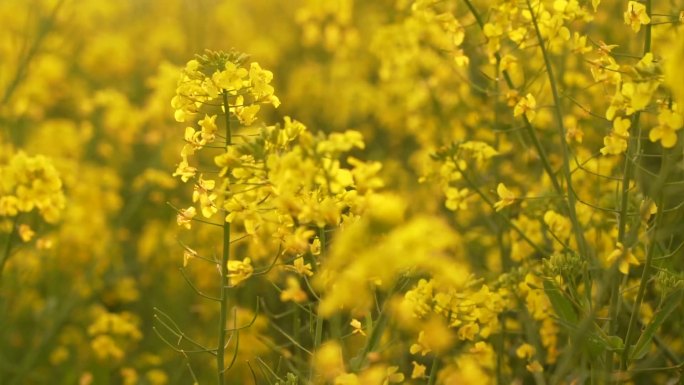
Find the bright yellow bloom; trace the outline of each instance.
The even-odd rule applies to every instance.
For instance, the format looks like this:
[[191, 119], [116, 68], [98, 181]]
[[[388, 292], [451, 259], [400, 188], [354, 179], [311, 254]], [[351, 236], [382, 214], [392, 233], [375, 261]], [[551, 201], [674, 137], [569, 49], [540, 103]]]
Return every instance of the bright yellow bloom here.
[[366, 334], [363, 330], [362, 325], [360, 321], [354, 318], [350, 323], [351, 327], [352, 325], [353, 330], [352, 334], [360, 334], [364, 336], [366, 336]]
[[447, 199], [445, 205], [449, 209], [453, 211], [462, 210], [467, 210], [467, 204], [466, 199], [469, 195], [469, 191], [467, 188], [459, 189], [451, 187], [447, 189], [446, 194]]
[[205, 218], [209, 218], [215, 214], [218, 210], [216, 202], [218, 195], [213, 191], [216, 184], [214, 180], [207, 180], [203, 179], [203, 175], [200, 175], [199, 179], [193, 190], [192, 201], [195, 202], [199, 201], [202, 214]]
[[411, 376], [411, 379], [419, 379], [425, 377], [426, 370], [426, 366], [418, 363], [416, 361], [412, 361], [413, 368]]
[[540, 362], [536, 360], [531, 363], [527, 365], [526, 364], [526, 368], [529, 372], [534, 373], [540, 373], [544, 371], [543, 366], [539, 363]]
[[273, 94], [274, 88], [269, 84], [273, 78], [273, 73], [267, 70], [263, 70], [258, 63], [254, 62], [250, 64], [249, 77], [252, 83], [252, 92], [258, 100], [269, 96]]
[[659, 125], [651, 129], [649, 133], [649, 139], [653, 142], [660, 140], [663, 147], [666, 148], [671, 148], [675, 146], [677, 142], [677, 132], [681, 129], [684, 124], [684, 121], [681, 115], [669, 109], [663, 109], [658, 116]]
[[234, 94], [243, 87], [243, 79], [247, 77], [248, 72], [245, 68], [239, 67], [234, 63], [230, 61], [227, 61], [223, 71], [217, 71], [212, 75], [212, 79], [215, 85], [222, 89]]
[[523, 358], [527, 360], [530, 360], [534, 355], [536, 351], [536, 349], [531, 345], [527, 343], [523, 343], [521, 346], [516, 349], [516, 354], [519, 358]]
[[197, 122], [201, 128], [202, 139], [205, 144], [213, 142], [215, 139], [215, 135], [218, 129], [216, 122], [217, 115], [210, 116], [205, 114], [205, 117], [201, 120]]
[[606, 259], [607, 262], [611, 264], [615, 263], [617, 261], [619, 264], [619, 270], [624, 274], [629, 274], [629, 265], [634, 265], [638, 266], [640, 263], [638, 259], [633, 255], [629, 248], [626, 252], [623, 244], [617, 241], [615, 250], [611, 252]]
[[282, 302], [292, 301], [298, 303], [306, 302], [308, 299], [307, 293], [302, 290], [299, 280], [293, 276], [287, 276], [286, 282], [287, 288], [280, 293], [280, 298]]
[[382, 385], [387, 385], [391, 383], [400, 383], [404, 381], [404, 376], [402, 373], [398, 372], [399, 367], [397, 366], [391, 366], [387, 368], [385, 380], [383, 381]]
[[249, 126], [253, 124], [257, 120], [256, 115], [261, 109], [260, 105], [256, 104], [248, 105], [244, 105], [244, 97], [241, 95], [236, 98], [235, 114], [242, 125]]
[[496, 211], [500, 211], [504, 208], [511, 205], [516, 202], [516, 197], [503, 183], [499, 183], [497, 187], [497, 193], [500, 199], [494, 203], [494, 207]]
[[302, 275], [309, 277], [313, 275], [312, 266], [310, 263], [304, 263], [304, 258], [301, 256], [294, 259], [292, 269], [293, 270]]
[[603, 155], [618, 155], [624, 153], [626, 150], [628, 145], [627, 140], [629, 137], [629, 127], [631, 126], [631, 122], [629, 119], [617, 117], [613, 122], [613, 130], [609, 136], [604, 137], [604, 147], [600, 150]]
[[194, 167], [189, 166], [187, 158], [183, 158], [178, 165], [176, 170], [173, 174], [174, 177], [179, 175], [183, 182], [187, 182], [189, 179], [194, 177], [197, 171], [198, 170]]
[[253, 274], [253, 269], [250, 258], [246, 258], [242, 261], [236, 260], [232, 260], [228, 261], [227, 270], [228, 268], [228, 276], [230, 280], [230, 286], [236, 286], [247, 279]]
[[628, 4], [627, 10], [624, 14], [624, 18], [625, 24], [630, 26], [634, 32], [639, 32], [641, 25], [649, 24], [651, 20], [648, 14], [647, 14], [645, 5], [634, 1], [629, 1]]
[[21, 224], [20, 226], [19, 224], [18, 232], [20, 237], [23, 242], [28, 242], [35, 236], [35, 232], [32, 230], [30, 226], [25, 224]]
[[195, 208], [196, 207], [192, 207], [192, 206], [186, 209], [181, 209], [177, 215], [177, 224], [186, 228], [187, 229], [191, 229], [191, 225], [192, 219], [196, 216], [197, 212]]
[[183, 258], [183, 267], [186, 267], [191, 259], [196, 258], [199, 254], [194, 250], [188, 247], [185, 247]]
[[517, 103], [514, 108], [514, 117], [518, 117], [524, 115], [530, 123], [536, 116], [536, 100], [533, 95], [528, 93], [525, 97], [521, 98]]
[[626, 112], [630, 114], [636, 111], [644, 110], [650, 103], [654, 93], [660, 84], [656, 81], [635, 82], [627, 82], [623, 84], [621, 91], [621, 95], [627, 99]]

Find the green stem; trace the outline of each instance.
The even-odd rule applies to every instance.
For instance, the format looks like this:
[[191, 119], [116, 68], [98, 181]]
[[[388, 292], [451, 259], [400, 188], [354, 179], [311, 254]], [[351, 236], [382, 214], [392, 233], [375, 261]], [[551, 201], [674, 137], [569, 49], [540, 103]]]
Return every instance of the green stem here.
[[431, 367], [427, 385], [434, 385], [436, 382], [437, 373], [439, 366], [439, 362], [437, 357], [436, 355], [433, 359]]
[[351, 366], [353, 372], [358, 372], [365, 364], [367, 360], [368, 354], [376, 349], [380, 341], [380, 339], [387, 325], [388, 319], [384, 308], [380, 313], [377, 319], [373, 324], [373, 327], [361, 353], [352, 361]]
[[[312, 350], [315, 354], [322, 341], [323, 327], [324, 319], [318, 314], [316, 314], [316, 319], [314, 335], [313, 346]], [[321, 250], [321, 257], [325, 256], [326, 249], [326, 245], [327, 241], [326, 236], [325, 227], [321, 227], [319, 230], [319, 238]], [[314, 371], [313, 365], [311, 365], [309, 375], [309, 383], [313, 383]]]
[[[630, 318], [624, 340], [625, 347], [621, 357], [620, 366], [623, 370], [627, 369], [629, 362], [629, 357], [631, 342], [634, 331], [649, 280], [654, 255], [658, 238], [658, 232], [662, 224], [664, 214], [660, 212], [657, 214], [646, 257], [635, 302]], [[662, 211], [664, 198], [663, 187], [670, 171], [671, 162], [667, 155], [664, 155], [661, 168], [661, 173], [658, 180], [655, 185], [658, 192], [658, 196], [656, 205]]]
[[[231, 231], [230, 222], [224, 220], [223, 227], [223, 249], [220, 270], [221, 274], [220, 293], [220, 307], [218, 331], [217, 362], [217, 383], [220, 385], [225, 385], [225, 353], [226, 325], [228, 309], [228, 292], [230, 285], [228, 274], [228, 263], [230, 259], [230, 245]], [[223, 91], [223, 101], [225, 121], [225, 132], [227, 144], [230, 145], [232, 140], [230, 117], [230, 109], [227, 92]]]
[[[554, 189], [559, 195], [564, 196], [564, 191], [559, 181], [541, 142], [529, 120], [523, 116], [525, 130], [529, 136], [536, 151], [540, 158], [542, 165], [552, 184]], [[572, 196], [573, 203], [568, 205], [568, 214], [573, 222], [573, 227], [577, 236], [583, 241], [577, 243], [581, 247], [585, 245], [583, 233], [576, 231], [577, 222], [576, 218], [574, 201], [576, 197]], [[470, 0], [463, 0], [482, 31], [484, 28], [484, 22]], [[508, 71], [504, 70], [502, 72], [505, 81], [508, 87], [513, 90], [515, 87]], [[567, 166], [565, 171], [566, 179], [570, 181], [569, 161], [567, 159], [567, 153], [565, 153], [565, 159], [564, 166]], [[555, 87], [555, 80], [550, 72], [550, 78], [555, 91], [555, 99], [558, 99], [557, 89]], [[563, 132], [562, 137], [564, 152], [566, 149], [565, 134]], [[494, 55], [498, 63], [501, 59], [500, 54], [497, 51]], [[542, 47], [545, 59], [547, 58], [544, 47], [542, 42]], [[562, 123], [562, 115], [561, 118], [561, 131], [564, 131]], [[555, 105], [559, 106], [561, 104], [556, 101]], [[568, 186], [572, 193], [570, 183]]]
[[5, 265], [10, 256], [12, 247], [12, 243], [13, 239], [17, 232], [17, 227], [19, 215], [14, 217], [11, 231], [7, 239], [3, 253], [3, 254], [0, 260], [0, 283], [2, 279], [2, 274], [4, 270]]
[[559, 95], [558, 88], [549, 56], [536, 19], [536, 15], [529, 0], [526, 0], [531, 16], [531, 20], [535, 30], [544, 61], [554, 102], [554, 110], [561, 142], [563, 162], [562, 168], [567, 190], [567, 204], [568, 214], [572, 222], [577, 244], [582, 257], [589, 258], [588, 249], [581, 225], [577, 217], [576, 208], [576, 194], [572, 185], [568, 144], [565, 138], [566, 134], [563, 121], [563, 116], [561, 108], [561, 101]]
[[[636, 139], [636, 148], [632, 141], [628, 141], [628, 147], [625, 162], [621, 191], [621, 196], [617, 242], [622, 243], [626, 254], [629, 245], [626, 245], [626, 226], [628, 218], [629, 194], [630, 186], [633, 178], [635, 157], [640, 151], [640, 138], [641, 134], [640, 125], [640, 112], [636, 112], [632, 117], [631, 124], [630, 136]], [[617, 334], [619, 313], [621, 308], [620, 285], [619, 275], [610, 282], [611, 286], [611, 300], [609, 310], [608, 330], [611, 335]], [[651, 51], [651, 26], [649, 23], [646, 27], [643, 55]], [[606, 357], [608, 369], [608, 373], [612, 372], [613, 364], [613, 351], [607, 351]], [[651, 0], [647, 0], [646, 5], [646, 11], [649, 16], [651, 13]], [[625, 351], [629, 351], [627, 342], [625, 340]], [[621, 362], [622, 367], [624, 364], [624, 353]], [[630, 332], [628, 327], [627, 337], [629, 337]], [[644, 268], [644, 273], [646, 273], [647, 268]], [[624, 258], [623, 254], [618, 258]]]

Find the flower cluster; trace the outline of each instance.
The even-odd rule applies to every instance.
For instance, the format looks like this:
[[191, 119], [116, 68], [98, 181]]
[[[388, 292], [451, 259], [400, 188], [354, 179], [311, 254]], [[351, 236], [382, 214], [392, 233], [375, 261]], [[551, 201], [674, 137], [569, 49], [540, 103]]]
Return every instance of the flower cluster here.
[[47, 223], [54, 223], [58, 221], [65, 206], [65, 197], [62, 182], [58, 172], [52, 162], [44, 156], [40, 155], [32, 157], [23, 152], [19, 151], [10, 158], [7, 164], [0, 165], [0, 217], [14, 217], [21, 213], [27, 213], [36, 210]]

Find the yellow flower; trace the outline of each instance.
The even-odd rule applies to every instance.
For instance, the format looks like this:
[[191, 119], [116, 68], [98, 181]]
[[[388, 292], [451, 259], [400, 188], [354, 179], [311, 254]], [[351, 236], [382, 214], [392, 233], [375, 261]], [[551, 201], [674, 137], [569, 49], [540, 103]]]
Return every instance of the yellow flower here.
[[178, 165], [176, 170], [173, 174], [173, 176], [180, 176], [183, 182], [187, 182], [191, 178], [195, 176], [197, 169], [194, 167], [189, 166], [187, 158], [183, 158]]
[[516, 348], [516, 354], [519, 358], [523, 358], [529, 360], [533, 357], [536, 351], [536, 349], [531, 345], [527, 343], [523, 343], [517, 350]]
[[417, 343], [412, 344], [409, 349], [410, 353], [415, 355], [419, 353], [424, 356], [424, 355], [428, 354], [431, 350], [430, 348], [426, 346], [423, 342], [424, 331], [420, 331]]
[[298, 303], [306, 302], [308, 299], [307, 293], [302, 290], [299, 280], [293, 276], [287, 276], [286, 282], [287, 288], [281, 292], [280, 297], [281, 301], [285, 302], [292, 301]]
[[243, 87], [243, 79], [247, 76], [248, 72], [245, 68], [239, 67], [234, 62], [227, 61], [223, 71], [217, 71], [212, 76], [213, 83], [220, 88], [234, 94]]
[[663, 109], [658, 116], [659, 125], [651, 129], [649, 133], [649, 139], [653, 142], [660, 140], [663, 147], [666, 148], [671, 148], [675, 146], [677, 141], [677, 133], [682, 127], [684, 123], [681, 115], [668, 109]]
[[649, 104], [655, 91], [658, 87], [659, 83], [655, 81], [637, 82], [639, 83], [628, 82], [624, 83], [621, 90], [621, 95], [628, 99], [627, 110], [627, 114], [630, 114], [636, 111], [644, 110]]
[[364, 336], [366, 336], [366, 334], [363, 330], [362, 325], [360, 321], [354, 318], [350, 323], [351, 327], [352, 325], [353, 330], [352, 334], [360, 334]]
[[177, 215], [177, 224], [186, 228], [187, 229], [191, 229], [191, 225], [192, 219], [196, 216], [197, 212], [195, 207], [190, 207], [186, 209], [181, 209]]
[[609, 136], [604, 137], [604, 147], [600, 150], [603, 155], [618, 155], [624, 153], [628, 145], [627, 140], [629, 137], [629, 128], [632, 122], [628, 119], [617, 117], [613, 122], [613, 130]]
[[214, 180], [207, 180], [203, 179], [203, 175], [200, 175], [198, 183], [194, 187], [192, 198], [193, 203], [199, 201], [202, 214], [205, 218], [209, 218], [219, 210], [215, 202], [219, 195], [211, 191], [214, 190], [216, 184]]
[[190, 260], [190, 259], [198, 257], [198, 253], [194, 250], [188, 247], [185, 247], [183, 258], [183, 267], [186, 267]]
[[260, 106], [257, 104], [248, 105], [244, 105], [244, 99], [242, 95], [239, 95], [236, 100], [235, 114], [240, 122], [244, 126], [249, 126], [253, 124], [257, 119], [256, 115], [260, 110]]
[[390, 366], [389, 368], [388, 366], [386, 373], [386, 377], [382, 384], [383, 385], [387, 385], [390, 383], [400, 383], [404, 381], [404, 376], [402, 373], [398, 372], [399, 367], [397, 366]]
[[274, 93], [274, 88], [269, 84], [273, 78], [273, 73], [267, 70], [263, 70], [258, 63], [254, 62], [250, 64], [249, 77], [252, 83], [252, 92], [256, 99], [261, 99], [269, 96]]
[[616, 118], [613, 122], [613, 133], [624, 138], [628, 138], [629, 136], [629, 129], [631, 125], [631, 121], [629, 119], [621, 118]]
[[502, 183], [499, 183], [497, 187], [497, 193], [500, 199], [494, 203], [494, 207], [497, 212], [502, 210], [502, 209], [515, 203], [516, 199], [515, 195]]
[[419, 379], [425, 377], [426, 370], [426, 366], [418, 363], [416, 361], [412, 361], [413, 368], [411, 376], [411, 379]]
[[600, 152], [604, 155], [617, 155], [621, 154], [625, 152], [627, 148], [627, 141], [624, 139], [611, 134], [611, 135], [604, 137], [604, 147], [601, 148]]
[[517, 103], [514, 108], [514, 117], [518, 117], [524, 115], [530, 123], [534, 118], [536, 114], [536, 101], [533, 95], [528, 93], [525, 97], [521, 98]]
[[300, 256], [300, 257], [295, 258], [293, 262], [293, 266], [290, 268], [300, 274], [305, 276], [309, 276], [309, 277], [313, 275], [312, 269], [312, 265], [309, 263], [304, 263], [304, 258]]
[[611, 252], [606, 259], [608, 263], [612, 264], [619, 260], [619, 270], [625, 275], [629, 273], [629, 265], [634, 265], [638, 266], [640, 263], [632, 253], [629, 249], [625, 252], [623, 243], [617, 242], [615, 250]]
[[30, 226], [25, 224], [21, 224], [18, 229], [18, 232], [20, 237], [23, 242], [28, 242], [35, 236], [35, 232], [32, 230]]
[[215, 135], [218, 129], [216, 122], [217, 115], [210, 116], [205, 114], [204, 118], [198, 122], [201, 128], [202, 140], [205, 144], [213, 142], [215, 139]]
[[467, 204], [466, 199], [469, 195], [469, 191], [467, 188], [459, 189], [449, 187], [446, 192], [447, 201], [446, 201], [445, 205], [448, 209], [453, 211], [460, 210], [467, 210]]
[[635, 1], [629, 1], [627, 10], [624, 14], [624, 18], [625, 24], [629, 25], [633, 30], [635, 32], [639, 32], [642, 24], [645, 25], [650, 23], [650, 18], [646, 11], [646, 7], [642, 4]]
[[540, 373], [544, 370], [542, 366], [539, 362], [539, 361], [536, 360], [531, 363], [527, 365], [526, 364], [526, 368], [529, 372], [534, 373]]
[[245, 258], [243, 261], [235, 260], [228, 261], [227, 270], [228, 268], [228, 276], [230, 280], [230, 286], [236, 286], [250, 277], [253, 273], [253, 269], [250, 258]]
[[460, 327], [458, 331], [458, 335], [459, 339], [464, 340], [470, 340], [472, 341], [480, 330], [479, 325], [475, 322], [470, 322]]

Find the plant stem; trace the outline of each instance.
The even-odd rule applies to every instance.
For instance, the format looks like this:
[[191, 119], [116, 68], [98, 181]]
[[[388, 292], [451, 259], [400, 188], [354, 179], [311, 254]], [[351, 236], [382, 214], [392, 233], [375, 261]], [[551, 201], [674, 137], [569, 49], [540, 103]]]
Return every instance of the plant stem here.
[[[625, 347], [622, 353], [620, 364], [621, 369], [626, 370], [629, 363], [629, 359], [630, 347], [633, 333], [644, 297], [649, 278], [652, 263], [658, 239], [658, 232], [662, 224], [664, 213], [658, 211], [650, 241], [650, 245], [647, 251], [641, 278], [635, 302], [630, 318], [624, 340]], [[663, 187], [670, 171], [671, 162], [667, 155], [664, 155], [661, 167], [661, 172], [655, 186], [658, 192], [658, 196], [656, 205], [660, 211], [663, 207], [664, 196]]]
[[[573, 224], [573, 229], [578, 239], [578, 245], [583, 255], [587, 256], [585, 251], [587, 251], [586, 244], [583, 233], [577, 230], [579, 224], [576, 218], [574, 191], [570, 183], [570, 175], [569, 162], [565, 138], [564, 127], [562, 121], [562, 115], [561, 115], [559, 127], [562, 133], [561, 139], [563, 144], [564, 158], [564, 172], [568, 185], [569, 195], [568, 200], [572, 199], [572, 203], [568, 202], [567, 210]], [[525, 130], [531, 139], [536, 151], [540, 158], [542, 165], [552, 184], [554, 189], [559, 195], [564, 196], [564, 191], [552, 167], [547, 154], [529, 120], [523, 115], [523, 119]], [[484, 22], [470, 0], [463, 0], [471, 13], [475, 18], [477, 23], [481, 30], [484, 30]], [[557, 89], [553, 76], [553, 72], [549, 70], [549, 76], [554, 94], [555, 106], [560, 106]], [[510, 89], [514, 90], [515, 86], [507, 70], [502, 71], [505, 82]], [[550, 67], [550, 63], [544, 46], [540, 36], [538, 36], [547, 67], [547, 71]], [[497, 51], [494, 55], [497, 62], [501, 61], [501, 55]]]
[[2, 274], [4, 270], [5, 265], [10, 256], [12, 247], [12, 243], [13, 239], [17, 232], [17, 227], [19, 216], [18, 214], [14, 219], [12, 223], [12, 228], [10, 234], [8, 235], [4, 250], [0, 260], [0, 283], [2, 280]]
[[[324, 320], [319, 314], [315, 314], [316, 318], [312, 352], [315, 354], [322, 341], [323, 324]], [[321, 227], [319, 230], [319, 238], [321, 250], [321, 256], [325, 255], [327, 241], [326, 236], [325, 227]], [[313, 365], [311, 365], [309, 375], [309, 383], [313, 383], [314, 369]]]
[[[632, 117], [631, 123], [630, 136], [636, 138], [636, 145], [632, 144], [632, 140], [628, 141], [628, 147], [625, 162], [622, 184], [617, 241], [624, 245], [624, 254], [628, 253], [628, 246], [626, 240], [626, 226], [628, 218], [629, 195], [630, 185], [632, 181], [634, 172], [634, 164], [636, 156], [640, 151], [641, 138], [640, 121], [640, 112], [637, 111]], [[611, 336], [617, 334], [618, 320], [621, 306], [620, 287], [619, 275], [610, 282], [611, 286], [611, 300], [609, 310], [608, 331]], [[643, 55], [651, 51], [651, 26], [649, 23], [646, 27]], [[609, 350], [606, 354], [607, 373], [611, 373], [613, 366], [613, 352]], [[646, 5], [646, 11], [649, 16], [651, 13], [651, 0], [647, 0]], [[629, 350], [629, 345], [625, 340], [625, 352]], [[647, 273], [648, 268], [644, 267], [644, 274]], [[624, 364], [624, 354], [620, 365]], [[626, 337], [629, 338], [629, 326]], [[651, 264], [650, 263], [647, 256], [647, 264]], [[624, 258], [623, 254], [618, 258]]]
[[[220, 270], [221, 279], [220, 286], [220, 307], [218, 331], [217, 362], [217, 383], [220, 385], [225, 385], [225, 377], [224, 375], [225, 361], [224, 357], [225, 351], [226, 324], [228, 309], [228, 292], [230, 285], [228, 274], [228, 263], [230, 259], [230, 243], [231, 231], [230, 222], [224, 220], [223, 227], [223, 249]], [[227, 145], [231, 144], [232, 139], [230, 117], [230, 109], [227, 92], [223, 91], [223, 101], [225, 121], [226, 126], [225, 131]]]
[[565, 138], [566, 134], [563, 121], [563, 116], [561, 108], [561, 101], [559, 95], [558, 88], [549, 56], [536, 19], [536, 15], [532, 7], [530, 0], [526, 0], [531, 16], [531, 20], [535, 30], [544, 61], [554, 102], [554, 110], [559, 133], [560, 137], [563, 161], [562, 168], [566, 184], [567, 194], [567, 210], [572, 223], [578, 248], [583, 258], [589, 258], [589, 252], [581, 225], [577, 217], [576, 208], [576, 194], [572, 185], [572, 179], [570, 170], [569, 147]]
[[433, 359], [431, 367], [427, 385], [434, 385], [436, 382], [437, 373], [439, 365], [439, 361], [436, 355]]

